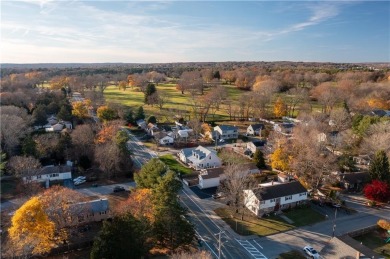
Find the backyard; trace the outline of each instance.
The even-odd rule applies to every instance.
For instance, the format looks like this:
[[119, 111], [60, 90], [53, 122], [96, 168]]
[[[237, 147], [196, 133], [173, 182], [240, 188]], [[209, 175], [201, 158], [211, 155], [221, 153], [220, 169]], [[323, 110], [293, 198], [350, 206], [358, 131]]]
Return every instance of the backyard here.
[[[390, 243], [385, 244], [385, 239], [389, 238], [390, 234], [388, 234], [385, 230], [381, 229], [377, 229], [379, 230], [375, 230], [363, 235], [355, 237], [354, 238], [377, 253], [385, 256], [385, 258], [390, 258]], [[383, 249], [384, 250], [385, 250], [384, 254], [382, 254]]]
[[313, 224], [321, 221], [325, 219], [322, 215], [314, 211], [310, 208], [297, 208], [288, 212], [282, 214], [287, 217], [294, 222], [290, 224], [278, 216], [271, 216], [262, 218], [258, 218], [254, 216], [245, 216], [243, 221], [240, 220], [240, 216], [232, 217], [234, 213], [227, 209], [223, 208], [219, 208], [215, 210], [216, 214], [222, 218], [231, 228], [241, 235], [252, 235], [265, 236], [273, 234], [290, 230], [296, 227]]
[[160, 156], [159, 159], [166, 164], [169, 168], [170, 169], [178, 173], [185, 174], [189, 174], [193, 171], [191, 169], [186, 167], [182, 165], [175, 159], [173, 155], [162, 155], [164, 156]]

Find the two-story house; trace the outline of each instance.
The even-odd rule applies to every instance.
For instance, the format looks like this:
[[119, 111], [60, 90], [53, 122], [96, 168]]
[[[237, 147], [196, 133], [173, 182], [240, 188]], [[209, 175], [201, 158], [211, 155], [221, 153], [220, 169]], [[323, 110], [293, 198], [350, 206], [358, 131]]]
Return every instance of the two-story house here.
[[258, 150], [260, 150], [265, 146], [266, 142], [267, 141], [261, 140], [255, 140], [253, 141], [247, 142], [246, 144], [246, 148], [251, 151], [252, 155], [253, 154]]
[[198, 187], [201, 189], [209, 188], [214, 187], [218, 187], [220, 184], [221, 180], [223, 180], [223, 177], [224, 169], [220, 167], [216, 168], [214, 168], [202, 169], [199, 174], [198, 177], [199, 182], [198, 183]]
[[217, 157], [216, 151], [206, 148], [202, 146], [199, 146], [195, 148], [186, 148], [181, 150], [178, 154], [180, 160], [196, 170], [204, 169], [205, 168], [210, 168], [219, 167], [223, 164], [222, 163], [218, 156]]
[[257, 136], [261, 136], [261, 132], [263, 128], [264, 130], [264, 125], [262, 124], [252, 124], [254, 125], [249, 125], [247, 129], [247, 135]]
[[233, 139], [237, 139], [238, 137], [238, 127], [234, 126], [226, 125], [221, 125], [214, 127], [213, 132], [211, 135], [211, 136], [213, 140], [218, 139], [218, 140], [225, 139], [223, 140]]
[[294, 207], [298, 205], [303, 204], [307, 202], [307, 191], [305, 187], [298, 181], [294, 181], [286, 183], [273, 182], [266, 185], [261, 186], [255, 189], [249, 190], [244, 190], [244, 202], [245, 206], [257, 216], [260, 217], [267, 213], [269, 213], [273, 211], [277, 211]]

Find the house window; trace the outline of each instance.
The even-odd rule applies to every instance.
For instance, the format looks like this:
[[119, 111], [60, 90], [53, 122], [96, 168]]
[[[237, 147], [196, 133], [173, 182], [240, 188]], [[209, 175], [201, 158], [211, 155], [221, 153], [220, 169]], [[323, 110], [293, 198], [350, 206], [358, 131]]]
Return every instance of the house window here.
[[209, 158], [211, 161], [211, 156]]
[[106, 211], [102, 211], [101, 213], [100, 211], [100, 215], [102, 215], [106, 214]]
[[273, 203], [275, 202], [275, 199], [271, 199], [270, 202]]
[[285, 201], [290, 200], [292, 200], [292, 195], [288, 196], [286, 196], [285, 199]]
[[37, 175], [36, 177], [37, 179], [41, 179], [41, 175]]
[[306, 194], [306, 192], [302, 193], [300, 193], [299, 196], [305, 196]]

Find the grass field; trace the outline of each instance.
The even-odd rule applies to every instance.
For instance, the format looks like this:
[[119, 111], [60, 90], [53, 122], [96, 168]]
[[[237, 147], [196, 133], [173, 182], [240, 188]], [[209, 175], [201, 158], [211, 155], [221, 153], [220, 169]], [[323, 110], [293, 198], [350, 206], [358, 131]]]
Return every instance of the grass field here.
[[[127, 88], [125, 92], [120, 90], [115, 86], [110, 86], [103, 92], [107, 102], [116, 102], [130, 107], [137, 108], [143, 105], [146, 115], [154, 115], [158, 118], [160, 122], [165, 122], [169, 120], [167, 117], [167, 110], [172, 109], [179, 111], [188, 116], [191, 114], [192, 106], [189, 92], [181, 95], [181, 92], [177, 90], [175, 84], [161, 84], [157, 86], [157, 90], [164, 91], [169, 96], [169, 100], [165, 106], [160, 110], [158, 106], [144, 105], [144, 103], [144, 94], [136, 88]], [[229, 97], [237, 101], [239, 97], [244, 91], [240, 90], [233, 86], [226, 86]], [[215, 120], [225, 120], [229, 118], [225, 110], [222, 108], [216, 112]], [[205, 89], [205, 95], [209, 90], [210, 89]], [[210, 120], [212, 117], [210, 114]]]
[[272, 216], [264, 218], [258, 218], [250, 216], [244, 217], [244, 221], [242, 221], [237, 218], [232, 218], [233, 213], [228, 210], [229, 209], [220, 208], [214, 211], [234, 230], [241, 235], [254, 235], [265, 236], [285, 231], [287, 231], [296, 227], [313, 224], [318, 222], [324, 220], [324, 217], [311, 209], [312, 208], [297, 208], [289, 212], [285, 212], [284, 215], [295, 222], [292, 224], [288, 224], [281, 218], [277, 216]]
[[376, 253], [381, 254], [382, 254], [382, 250], [385, 250], [385, 254], [383, 254], [385, 258], [390, 258], [390, 243], [386, 244], [384, 240], [385, 240], [388, 235], [387, 234], [385, 230], [379, 229], [381, 230], [376, 230], [361, 236], [354, 237], [354, 239], [358, 240], [360, 242], [364, 245], [375, 251]]
[[178, 162], [173, 156], [174, 155], [164, 155], [159, 157], [159, 159], [163, 162], [172, 170], [178, 173], [184, 174], [188, 174], [192, 172], [193, 171], [189, 168], [185, 167]]

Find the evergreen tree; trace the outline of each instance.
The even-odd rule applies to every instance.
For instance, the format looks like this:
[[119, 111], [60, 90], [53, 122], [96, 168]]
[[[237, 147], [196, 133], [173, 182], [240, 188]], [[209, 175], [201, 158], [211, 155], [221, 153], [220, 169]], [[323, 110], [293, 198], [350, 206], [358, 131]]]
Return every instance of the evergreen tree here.
[[266, 168], [266, 166], [263, 152], [260, 150], [256, 150], [256, 152], [254, 154], [253, 159], [255, 163], [258, 168], [262, 169]]
[[127, 123], [134, 124], [135, 124], [134, 114], [132, 110], [131, 109], [127, 109], [129, 110], [126, 110], [124, 118], [125, 119]]
[[160, 181], [161, 177], [165, 174], [167, 170], [166, 166], [162, 161], [157, 158], [152, 158], [148, 163], [143, 165], [140, 171], [134, 175], [134, 179], [138, 188], [152, 188]]
[[385, 151], [381, 150], [380, 150], [376, 152], [376, 153], [373, 160], [370, 164], [369, 168], [369, 172], [372, 180], [377, 180], [386, 182], [390, 182], [389, 161]]
[[155, 238], [159, 241], [161, 246], [169, 249], [172, 251], [180, 247], [184, 248], [190, 245], [194, 238], [195, 231], [193, 225], [185, 219], [186, 211], [180, 204], [177, 195], [178, 191], [183, 187], [180, 181], [176, 179], [174, 172], [168, 171], [166, 175], [160, 180], [153, 190], [153, 202], [155, 210], [155, 214], [154, 216], [155, 220], [153, 230]]
[[45, 110], [45, 106], [43, 105], [38, 105], [33, 111], [32, 115], [34, 120], [34, 125], [45, 125], [47, 122], [47, 115]]
[[121, 130], [117, 132], [115, 137], [115, 141], [121, 151], [121, 152], [128, 153], [128, 150], [126, 144], [129, 139], [129, 137], [127, 133]]
[[157, 123], [157, 120], [155, 116], [152, 115], [148, 117], [147, 122], [148, 123], [153, 123], [153, 124]]
[[156, 88], [154, 84], [150, 83], [147, 85], [144, 95], [145, 93], [144, 99], [144, 103], [147, 104], [150, 96], [154, 93], [156, 92]]
[[23, 140], [22, 145], [22, 151], [23, 155], [30, 156], [34, 156], [34, 158], [37, 154], [36, 143], [33, 139], [31, 135], [29, 135]]
[[135, 120], [144, 119], [145, 119], [145, 116], [143, 106], [140, 106], [137, 111], [136, 117]]
[[92, 248], [90, 257], [91, 259], [110, 258], [122, 259], [133, 258], [142, 258], [147, 251], [145, 243], [148, 237], [147, 235], [148, 231], [141, 222], [128, 213], [122, 216], [113, 218], [112, 222], [106, 221], [104, 222], [103, 227], [98, 236], [95, 240]]
[[214, 72], [213, 77], [214, 78], [218, 79], [219, 81], [221, 77], [220, 74], [220, 73], [218, 70]]
[[71, 111], [67, 108], [69, 107], [63, 106], [61, 106], [60, 110], [57, 115], [57, 118], [61, 120], [68, 121], [70, 121], [72, 118]]

